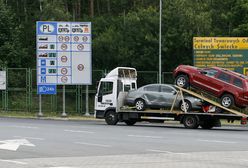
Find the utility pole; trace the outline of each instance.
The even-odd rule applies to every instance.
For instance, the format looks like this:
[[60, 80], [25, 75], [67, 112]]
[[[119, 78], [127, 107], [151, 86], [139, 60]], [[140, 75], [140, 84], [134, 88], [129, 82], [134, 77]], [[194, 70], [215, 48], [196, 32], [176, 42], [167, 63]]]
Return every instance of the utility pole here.
[[161, 72], [162, 74], [161, 69], [161, 31], [162, 17], [162, 0], [160, 0], [160, 12], [159, 27], [159, 82], [161, 85]]

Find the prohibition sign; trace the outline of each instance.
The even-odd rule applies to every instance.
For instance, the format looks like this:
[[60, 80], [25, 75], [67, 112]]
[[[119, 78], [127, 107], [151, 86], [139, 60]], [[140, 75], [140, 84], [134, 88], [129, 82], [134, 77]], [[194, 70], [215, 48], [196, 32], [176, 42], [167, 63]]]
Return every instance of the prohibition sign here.
[[77, 46], [78, 50], [83, 50], [84, 49], [84, 45], [82, 44], [80, 44]]
[[68, 46], [66, 44], [62, 44], [61, 47], [62, 50], [67, 50]]
[[62, 67], [61, 72], [63, 75], [67, 74], [68, 71], [67, 68], [63, 68]]
[[62, 84], [63, 83], [67, 83], [68, 79], [66, 76], [62, 76], [61, 79]]
[[83, 64], [79, 64], [77, 67], [79, 71], [82, 71], [84, 69], [84, 65]]
[[66, 61], [67, 63], [68, 58], [67, 60], [67, 55], [66, 57], [65, 55], [61, 57], [61, 62], [65, 63]]

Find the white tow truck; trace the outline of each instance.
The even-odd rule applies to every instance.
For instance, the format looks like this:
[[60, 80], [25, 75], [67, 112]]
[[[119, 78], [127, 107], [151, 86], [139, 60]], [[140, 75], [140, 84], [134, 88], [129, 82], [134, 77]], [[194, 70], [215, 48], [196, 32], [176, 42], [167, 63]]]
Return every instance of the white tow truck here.
[[202, 95], [192, 91], [178, 87], [177, 86], [178, 91], [175, 100], [179, 95], [183, 101], [183, 97], [184, 93], [194, 96], [203, 100], [217, 107], [222, 109], [223, 113], [211, 113], [200, 111], [186, 111], [188, 110], [180, 111], [174, 110], [174, 102], [170, 110], [160, 110], [162, 109], [152, 110], [138, 111], [134, 108], [125, 106], [124, 101], [128, 91], [133, 89], [137, 89], [137, 72], [135, 68], [123, 67], [118, 67], [109, 72], [105, 77], [101, 79], [98, 85], [97, 92], [95, 98], [95, 117], [101, 119], [105, 119], [106, 123], [110, 125], [115, 125], [119, 122], [124, 122], [128, 125], [133, 125], [137, 122], [145, 121], [152, 122], [160, 122], [162, 123], [167, 120], [173, 120], [178, 121], [183, 124], [187, 128], [195, 129], [200, 126], [205, 129], [210, 129], [213, 127], [220, 127], [221, 125], [220, 119], [226, 119], [229, 123], [237, 120], [241, 121], [241, 124], [247, 124], [247, 115], [238, 111], [231, 109], [226, 108], [222, 106], [218, 103]]

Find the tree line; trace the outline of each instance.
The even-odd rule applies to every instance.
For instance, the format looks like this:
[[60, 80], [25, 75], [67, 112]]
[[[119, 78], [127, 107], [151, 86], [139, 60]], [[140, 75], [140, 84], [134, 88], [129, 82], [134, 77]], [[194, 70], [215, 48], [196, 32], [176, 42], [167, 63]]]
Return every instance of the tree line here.
[[[25, 67], [35, 68], [36, 64], [36, 21], [92, 21], [93, 57], [93, 69], [111, 69], [117, 66], [130, 66], [142, 70], [158, 71], [159, 23], [159, 0], [0, 0], [0, 67], [4, 67], [27, 68]], [[162, 19], [162, 71], [172, 71], [178, 64], [193, 64], [192, 41], [194, 36], [217, 36], [215, 37], [229, 36], [246, 37], [248, 34], [248, 0], [162, 0], [163, 4]]]

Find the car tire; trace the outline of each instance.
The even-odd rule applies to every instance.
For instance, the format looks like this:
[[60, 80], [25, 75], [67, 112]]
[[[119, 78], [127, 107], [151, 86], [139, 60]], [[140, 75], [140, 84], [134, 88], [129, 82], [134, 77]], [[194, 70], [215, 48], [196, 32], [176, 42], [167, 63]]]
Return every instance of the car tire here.
[[234, 106], [234, 97], [230, 94], [224, 94], [221, 98], [221, 105], [224, 107], [229, 108]]
[[195, 129], [199, 127], [199, 118], [197, 116], [193, 115], [185, 115], [183, 119], [183, 123], [185, 127], [186, 128], [191, 129]]
[[178, 86], [184, 88], [188, 88], [189, 86], [189, 79], [187, 75], [179, 75], [176, 77], [175, 84]]
[[111, 110], [112, 111], [108, 111], [105, 115], [105, 122], [109, 125], [116, 125], [118, 122], [118, 116], [116, 112]]
[[[184, 100], [186, 107], [187, 112], [190, 112], [192, 109], [192, 105], [190, 101], [188, 100]], [[180, 110], [184, 112], [185, 112], [183, 106], [184, 108], [183, 103], [183, 101], [181, 101], [179, 105], [180, 106]]]
[[126, 123], [126, 125], [131, 126], [135, 124], [136, 122], [136, 120], [128, 120], [124, 121]]
[[145, 105], [146, 107], [145, 101], [142, 99], [137, 99], [135, 102], [135, 107], [137, 111], [144, 111], [145, 109]]

